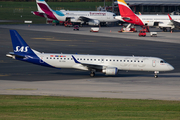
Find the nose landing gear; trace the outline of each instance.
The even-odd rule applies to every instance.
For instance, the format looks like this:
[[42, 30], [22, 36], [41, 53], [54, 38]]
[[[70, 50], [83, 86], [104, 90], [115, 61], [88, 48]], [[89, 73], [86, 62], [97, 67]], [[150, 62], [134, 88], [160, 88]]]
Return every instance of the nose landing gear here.
[[158, 78], [158, 75], [159, 71], [154, 71], [155, 75], [153, 76], [156, 78]]

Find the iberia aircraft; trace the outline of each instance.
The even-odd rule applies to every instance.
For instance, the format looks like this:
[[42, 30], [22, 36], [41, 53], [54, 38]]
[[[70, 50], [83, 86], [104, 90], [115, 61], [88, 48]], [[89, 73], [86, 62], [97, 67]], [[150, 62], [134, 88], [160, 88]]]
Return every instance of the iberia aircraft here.
[[142, 26], [148, 26], [159, 27], [159, 28], [164, 30], [162, 31], [167, 31], [167, 28], [170, 28], [171, 30], [176, 29], [180, 29], [180, 16], [178, 15], [173, 15], [171, 16], [172, 18], [175, 22], [171, 22], [168, 16], [169, 15], [140, 15], [134, 14], [134, 13], [131, 9], [126, 3], [124, 0], [118, 0], [118, 4], [120, 13], [121, 16], [116, 16], [115, 18], [119, 20], [133, 24], [139, 25]]
[[71, 54], [62, 54], [53, 53], [55, 54], [49, 53], [41, 53], [35, 50], [31, 49], [23, 39], [18, 33], [16, 30], [10, 30], [10, 33], [14, 52], [10, 52], [9, 54], [6, 54], [6, 56], [15, 59], [43, 66], [55, 68], [71, 68], [90, 71], [90, 76], [94, 76], [96, 71], [97, 72], [101, 72], [106, 74], [107, 75], [116, 75], [120, 70], [133, 71], [153, 71], [155, 74], [156, 79], [158, 76], [159, 71], [169, 71], [174, 70], [173, 66], [172, 66], [163, 60], [163, 59], [155, 57], [145, 57], [125, 56], [121, 56], [101, 55], [91, 55]]
[[89, 25], [92, 25], [97, 26], [101, 24], [101, 25], [105, 25], [108, 22], [114, 22], [119, 21], [114, 17], [116, 16], [115, 14], [111, 12], [95, 11], [68, 11], [62, 10], [58, 11], [52, 10], [49, 6], [45, 1], [46, 0], [36, 0], [38, 11], [33, 12], [33, 14], [38, 16], [47, 18], [60, 21], [65, 21], [70, 20], [72, 22], [78, 23], [82, 24], [85, 23]]

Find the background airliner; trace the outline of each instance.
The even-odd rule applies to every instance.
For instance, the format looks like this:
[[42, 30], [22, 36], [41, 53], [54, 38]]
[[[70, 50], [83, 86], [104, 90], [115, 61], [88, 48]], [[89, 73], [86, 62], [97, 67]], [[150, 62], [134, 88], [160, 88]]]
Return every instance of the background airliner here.
[[163, 59], [155, 57], [145, 57], [125, 56], [120, 56], [100, 55], [90, 55], [72, 54], [68, 54], [48, 53], [41, 53], [35, 50], [31, 49], [23, 39], [18, 33], [16, 30], [10, 30], [11, 38], [14, 52], [10, 52], [10, 53], [5, 55], [8, 57], [12, 57], [11, 58], [23, 61], [28, 62], [39, 65], [44, 66], [55, 68], [71, 68], [83, 70], [87, 70], [91, 72], [89, 75], [93, 77], [95, 74], [95, 72], [101, 72], [107, 75], [116, 75], [120, 70], [133, 71], [153, 71], [155, 74], [156, 79], [158, 76], [159, 71], [169, 71], [174, 70], [173, 66], [172, 66], [164, 61]]
[[[134, 14], [134, 13], [126, 3], [124, 0], [118, 0], [118, 4], [120, 13], [121, 16], [116, 16], [115, 18], [119, 20], [133, 24], [134, 24], [142, 26], [151, 26], [158, 27], [162, 29], [164, 30], [162, 31], [167, 31], [167, 28], [170, 28], [171, 30], [176, 29], [180, 29], [180, 16], [178, 15], [173, 15], [171, 16], [172, 18], [175, 22], [171, 22], [168, 16], [169, 15], [138, 15]], [[176, 21], [176, 25], [175, 23]]]
[[72, 22], [83, 24], [85, 23], [89, 25], [97, 26], [101, 24], [101, 25], [105, 25], [108, 22], [115, 22], [119, 20], [115, 19], [115, 14], [110, 12], [94, 11], [67, 11], [63, 10], [57, 11], [51, 9], [45, 1], [46, 0], [36, 0], [38, 11], [33, 12], [33, 14], [38, 16], [47, 18], [60, 21], [65, 21], [70, 20]]

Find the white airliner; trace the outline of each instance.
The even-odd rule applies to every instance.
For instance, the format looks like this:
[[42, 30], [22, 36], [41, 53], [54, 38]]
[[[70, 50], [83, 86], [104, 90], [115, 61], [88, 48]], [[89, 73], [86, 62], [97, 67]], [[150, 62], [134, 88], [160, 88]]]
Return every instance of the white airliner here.
[[155, 57], [145, 57], [125, 56], [120, 56], [100, 55], [90, 55], [72, 54], [68, 54], [48, 53], [41, 53], [34, 50], [30, 48], [20, 35], [18, 33], [16, 30], [10, 30], [11, 38], [14, 52], [10, 52], [10, 53], [5, 55], [8, 57], [12, 57], [11, 58], [44, 66], [55, 68], [71, 68], [91, 71], [91, 72], [90, 76], [94, 76], [96, 71], [97, 72], [101, 72], [106, 74], [107, 75], [116, 75], [120, 70], [133, 71], [154, 71], [156, 79], [158, 76], [159, 71], [169, 71], [174, 70], [173, 66], [172, 66], [164, 61], [163, 59]]
[[180, 16], [178, 15], [173, 15], [171, 16], [174, 21], [175, 22], [171, 22], [168, 16], [169, 15], [136, 15], [126, 3], [124, 0], [118, 0], [118, 4], [120, 13], [121, 16], [116, 16], [115, 18], [119, 20], [133, 24], [139, 25], [142, 26], [149, 26], [158, 27], [162, 29], [164, 30], [162, 31], [167, 31], [167, 28], [170, 28], [171, 30], [176, 29], [180, 29]]
[[33, 12], [33, 14], [38, 16], [47, 18], [60, 21], [65, 21], [70, 20], [72, 22], [79, 23], [83, 24], [84, 23], [95, 26], [100, 25], [98, 24], [104, 25], [108, 22], [114, 22], [119, 21], [114, 17], [116, 16], [115, 14], [111, 12], [93, 11], [67, 11], [63, 10], [57, 11], [51, 9], [45, 1], [46, 0], [36, 0], [38, 11]]

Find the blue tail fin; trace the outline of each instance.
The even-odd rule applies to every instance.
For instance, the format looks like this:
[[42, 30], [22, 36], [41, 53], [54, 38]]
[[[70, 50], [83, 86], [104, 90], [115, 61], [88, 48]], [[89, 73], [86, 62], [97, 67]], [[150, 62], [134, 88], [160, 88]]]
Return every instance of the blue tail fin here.
[[13, 47], [14, 53], [20, 55], [33, 55], [34, 53], [31, 49], [23, 39], [18, 33], [16, 30], [10, 30], [10, 33]]

